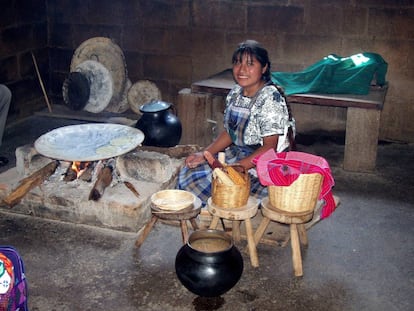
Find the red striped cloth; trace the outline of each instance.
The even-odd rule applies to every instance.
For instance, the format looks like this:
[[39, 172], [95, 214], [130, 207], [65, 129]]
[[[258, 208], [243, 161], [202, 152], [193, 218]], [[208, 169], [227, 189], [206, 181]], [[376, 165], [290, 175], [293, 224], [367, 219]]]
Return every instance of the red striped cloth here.
[[323, 175], [323, 180], [322, 187], [319, 199], [325, 201], [325, 204], [321, 212], [321, 219], [328, 217], [335, 209], [335, 203], [332, 192], [332, 189], [335, 183], [328, 162], [323, 158], [312, 154], [294, 151], [277, 153], [272, 149], [254, 158], [253, 162], [256, 166], [257, 173], [261, 184], [265, 186], [273, 185], [284, 186], [288, 186], [296, 180], [300, 174], [305, 174], [318, 173]]

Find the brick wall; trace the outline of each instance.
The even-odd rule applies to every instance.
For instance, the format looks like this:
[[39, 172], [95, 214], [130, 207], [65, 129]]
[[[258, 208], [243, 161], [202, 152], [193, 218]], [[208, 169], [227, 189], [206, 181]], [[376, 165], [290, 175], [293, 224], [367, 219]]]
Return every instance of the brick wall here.
[[48, 84], [47, 18], [46, 15], [46, 1], [35, 1], [14, 0], [6, 2], [0, 11], [0, 83], [6, 84], [11, 90], [13, 95], [12, 101], [9, 113], [9, 122], [17, 118], [29, 115], [32, 111], [43, 107], [44, 102], [39, 81], [36, 75], [32, 54], [34, 55], [40, 71], [43, 75], [44, 83]]
[[[389, 63], [388, 78], [390, 84], [381, 122], [381, 139], [414, 142], [414, 126], [411, 121], [414, 116], [414, 62], [411, 57], [414, 46], [414, 0], [389, 1], [385, 0], [187, 0], [140, 0], [136, 1], [86, 0], [56, 0], [30, 1], [17, 0], [9, 2], [14, 14], [10, 17], [5, 9], [1, 14], [0, 79], [9, 83], [16, 92], [13, 111], [21, 115], [45, 105], [31, 64], [30, 51], [35, 51], [53, 103], [61, 103], [61, 86], [67, 73], [74, 50], [85, 40], [97, 36], [111, 37], [124, 51], [130, 81], [135, 82], [142, 79], [152, 80], [161, 88], [164, 100], [174, 102], [180, 89], [187, 87], [194, 81], [204, 78], [229, 67], [231, 54], [237, 43], [247, 38], [252, 38], [262, 42], [269, 50], [274, 71], [295, 71], [303, 69], [331, 53], [346, 56], [365, 51], [379, 53]], [[341, 110], [327, 113], [313, 106], [309, 111], [299, 112], [308, 117], [310, 122], [317, 115], [316, 128], [327, 123], [332, 124], [330, 129], [342, 129], [345, 115]]]

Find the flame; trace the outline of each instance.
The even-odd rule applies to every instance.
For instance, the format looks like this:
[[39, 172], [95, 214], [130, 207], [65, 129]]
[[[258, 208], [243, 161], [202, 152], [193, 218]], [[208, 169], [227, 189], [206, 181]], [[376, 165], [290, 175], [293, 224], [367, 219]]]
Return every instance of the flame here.
[[86, 170], [89, 165], [89, 162], [83, 162], [76, 161], [72, 162], [71, 168], [75, 173], [76, 171], [77, 178], [82, 175], [82, 173]]

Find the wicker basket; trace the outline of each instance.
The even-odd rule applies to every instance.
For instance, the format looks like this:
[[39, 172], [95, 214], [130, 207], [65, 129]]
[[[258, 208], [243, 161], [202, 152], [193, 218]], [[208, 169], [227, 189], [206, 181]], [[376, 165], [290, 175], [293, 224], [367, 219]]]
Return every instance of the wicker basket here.
[[223, 208], [237, 208], [246, 205], [250, 194], [250, 178], [248, 172], [244, 171], [245, 172], [241, 173], [245, 181], [245, 185], [237, 185], [229, 186], [222, 183], [217, 180], [217, 178], [212, 178], [212, 201], [214, 204]]
[[322, 174], [316, 173], [310, 174], [302, 174], [289, 186], [268, 186], [269, 198], [270, 205], [280, 210], [295, 213], [299, 213], [311, 211], [315, 208], [321, 189], [323, 178]]

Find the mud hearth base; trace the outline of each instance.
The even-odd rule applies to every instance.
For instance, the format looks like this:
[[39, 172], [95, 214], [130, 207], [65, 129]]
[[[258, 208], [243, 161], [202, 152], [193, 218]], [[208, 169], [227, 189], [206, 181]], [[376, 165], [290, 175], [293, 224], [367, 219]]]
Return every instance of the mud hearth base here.
[[[11, 208], [0, 203], [0, 210], [67, 222], [95, 226], [128, 232], [139, 232], [151, 218], [150, 199], [152, 194], [160, 190], [174, 188], [178, 173], [183, 163], [183, 158], [171, 158], [167, 155], [152, 151], [140, 150], [126, 155], [130, 165], [129, 157], [138, 161], [131, 169], [129, 173], [138, 171], [142, 174], [135, 179], [129, 178], [134, 187], [139, 193], [139, 197], [121, 181], [113, 183], [105, 189], [104, 195], [97, 201], [87, 200], [93, 183], [77, 180], [67, 182], [60, 180], [47, 180], [27, 193], [20, 202]], [[18, 166], [0, 174], [1, 184], [5, 184], [7, 189], [0, 189], [0, 199], [2, 199], [16, 187], [22, 178], [22, 169]], [[28, 162], [20, 161], [26, 163], [20, 166], [28, 166]], [[25, 156], [31, 153], [24, 151]], [[127, 173], [126, 167], [121, 168]]]

